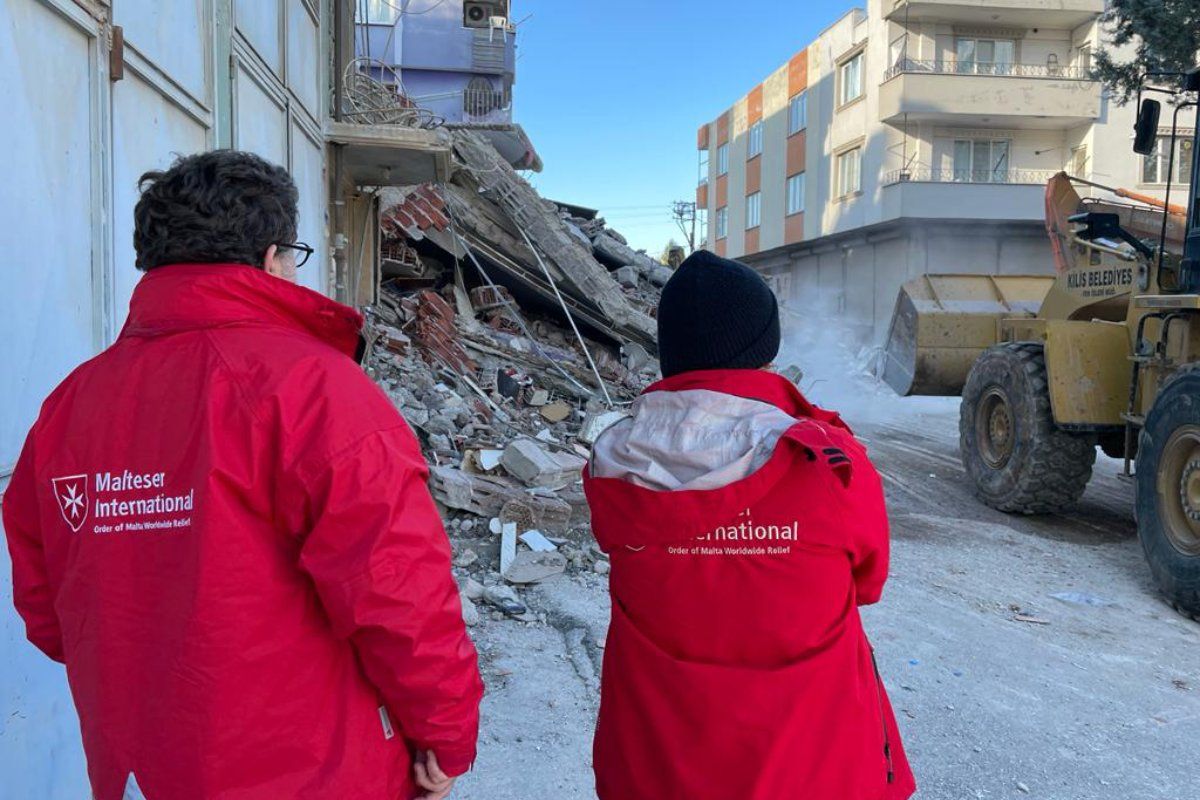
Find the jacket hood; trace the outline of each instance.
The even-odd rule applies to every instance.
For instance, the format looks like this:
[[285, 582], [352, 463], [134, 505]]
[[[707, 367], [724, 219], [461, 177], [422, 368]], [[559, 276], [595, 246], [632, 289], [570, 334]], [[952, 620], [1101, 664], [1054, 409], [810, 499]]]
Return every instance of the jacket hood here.
[[[584, 480], [590, 503], [600, 516], [595, 533], [605, 549], [622, 544], [634, 546], [684, 541], [721, 525], [754, 504], [790, 470], [797, 459], [811, 460], [834, 447], [824, 426], [848, 429], [836, 414], [812, 406], [789, 380], [763, 370], [724, 370], [685, 373], [654, 384], [634, 403], [633, 415], [608, 429], [597, 441]], [[850, 465], [834, 464], [844, 481]], [[603, 525], [605, 516], [621, 522]]]
[[363, 318], [359, 312], [309, 289], [275, 277], [262, 270], [243, 264], [180, 264], [157, 267], [142, 277], [131, 296], [129, 316], [120, 336], [155, 336], [190, 330], [249, 324], [281, 326], [310, 335], [354, 358], [359, 347]]

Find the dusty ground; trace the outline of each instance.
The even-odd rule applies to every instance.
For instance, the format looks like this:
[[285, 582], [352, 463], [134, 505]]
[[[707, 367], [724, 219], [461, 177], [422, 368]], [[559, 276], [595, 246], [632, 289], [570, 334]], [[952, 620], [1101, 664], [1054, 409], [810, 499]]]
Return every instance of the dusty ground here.
[[[1014, 519], [975, 503], [957, 457], [957, 412], [951, 402], [912, 406], [899, 423], [877, 420], [869, 399], [849, 415], [884, 475], [893, 523], [893, 573], [882, 604], [866, 615], [921, 788], [917, 797], [933, 800], [1040, 797], [1061, 800], [1187, 800], [1200, 797], [1200, 765], [1193, 746], [1200, 740], [1200, 625], [1176, 615], [1156, 596], [1140, 551], [1131, 514], [1132, 487], [1117, 478], [1119, 463], [1103, 459], [1081, 506], [1069, 515]], [[550, 626], [490, 620], [475, 629], [488, 687], [479, 762], [455, 795], [466, 800], [592, 797], [589, 747], [596, 706], [596, 679], [607, 614], [604, 578], [588, 575], [556, 578], [525, 595], [530, 607], [547, 615]], [[1080, 595], [1073, 603], [1051, 597], [1068, 591]]]

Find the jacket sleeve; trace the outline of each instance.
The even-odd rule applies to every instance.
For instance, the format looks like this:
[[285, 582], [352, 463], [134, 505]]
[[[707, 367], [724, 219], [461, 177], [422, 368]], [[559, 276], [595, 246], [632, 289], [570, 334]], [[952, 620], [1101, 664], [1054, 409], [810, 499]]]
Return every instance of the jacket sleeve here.
[[881, 478], [863, 446], [849, 432], [839, 432], [841, 450], [851, 463], [850, 478], [846, 484], [838, 483], [834, 490], [839, 496], [843, 519], [846, 524], [858, 605], [869, 605], [879, 602], [888, 576], [889, 564], [889, 526]]
[[64, 650], [60, 625], [55, 611], [42, 540], [36, 491], [32, 436], [28, 439], [3, 497], [3, 522], [12, 563], [13, 598], [16, 609], [25, 622], [27, 638], [47, 656], [58, 662], [64, 662]]
[[304, 480], [311, 525], [301, 548], [301, 567], [310, 575], [336, 634], [349, 640], [357, 652], [366, 678], [375, 686], [406, 739], [417, 749], [433, 750], [446, 774], [459, 775], [470, 769], [475, 757], [482, 687], [475, 648], [466, 633], [460, 599], [452, 574], [450, 545], [426, 485], [428, 471], [411, 430], [403, 423], [391, 429], [371, 434], [334, 457]]

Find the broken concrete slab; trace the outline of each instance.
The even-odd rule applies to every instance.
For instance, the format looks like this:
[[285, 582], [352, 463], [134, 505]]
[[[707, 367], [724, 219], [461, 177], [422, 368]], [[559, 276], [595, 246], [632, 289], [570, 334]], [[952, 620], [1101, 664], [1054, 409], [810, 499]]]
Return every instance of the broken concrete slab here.
[[637, 289], [641, 276], [641, 272], [636, 266], [628, 265], [620, 268], [612, 272], [613, 276], [621, 286], [632, 289]]
[[646, 279], [655, 286], [660, 288], [665, 287], [675, 272], [669, 267], [657, 264], [644, 270], [643, 273]]
[[505, 575], [511, 567], [516, 557], [517, 552], [516, 548], [517, 542], [517, 527], [515, 523], [508, 523], [503, 526], [501, 534], [500, 555], [500, 559], [499, 570], [501, 575]]
[[535, 529], [532, 529], [520, 534], [519, 539], [529, 547], [533, 552], [555, 552], [557, 548], [542, 532]]
[[567, 403], [563, 401], [558, 401], [542, 406], [540, 409], [541, 416], [553, 424], [561, 422], [569, 417], [572, 411], [572, 407]]
[[[547, 204], [527, 182], [517, 174], [486, 140], [470, 130], [456, 130], [451, 133], [454, 151], [467, 170], [454, 176], [456, 182], [466, 180], [481, 189], [488, 200], [500, 208], [539, 249], [545, 260], [556, 266], [562, 275], [560, 289], [596, 306], [631, 338], [636, 338], [648, 347], [656, 347], [656, 326], [653, 319], [633, 306], [615, 284], [607, 270], [584, 244], [572, 234], [553, 206]], [[478, 190], [474, 199], [478, 204]]]
[[565, 572], [567, 561], [565, 556], [557, 552], [541, 552], [521, 551], [508, 569], [503, 572], [503, 578], [507, 581], [514, 584], [531, 584]]
[[584, 465], [584, 460], [571, 454], [552, 452], [533, 439], [519, 439], [507, 447], [502, 458], [502, 464], [508, 473], [530, 487], [560, 488], [577, 480]]

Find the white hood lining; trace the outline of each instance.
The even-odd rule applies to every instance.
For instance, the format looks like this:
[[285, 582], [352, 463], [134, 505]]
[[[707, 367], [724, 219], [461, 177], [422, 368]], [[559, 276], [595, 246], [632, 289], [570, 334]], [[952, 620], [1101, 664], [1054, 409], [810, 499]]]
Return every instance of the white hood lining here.
[[708, 390], [690, 390], [675, 392], [652, 392], [639, 397], [633, 404], [633, 416], [610, 427], [594, 445], [591, 472], [594, 477], [624, 480], [641, 487], [658, 491], [715, 490], [750, 476], [769, 460], [783, 434], [797, 423], [795, 419], [772, 404]]

